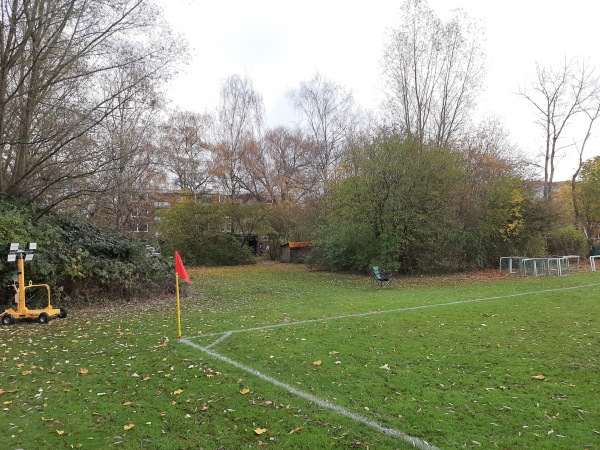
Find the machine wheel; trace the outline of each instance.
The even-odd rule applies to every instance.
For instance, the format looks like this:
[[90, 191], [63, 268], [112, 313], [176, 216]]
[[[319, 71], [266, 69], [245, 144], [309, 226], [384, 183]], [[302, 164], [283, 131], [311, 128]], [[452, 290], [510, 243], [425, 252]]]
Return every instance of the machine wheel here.
[[38, 316], [38, 322], [41, 324], [47, 324], [49, 321], [49, 317], [47, 313], [43, 312]]
[[10, 325], [15, 323], [15, 321], [14, 317], [10, 314], [4, 314], [1, 318], [1, 324], [4, 325]]
[[60, 312], [57, 317], [60, 318], [66, 318], [68, 314], [66, 309], [62, 308], [60, 308]]

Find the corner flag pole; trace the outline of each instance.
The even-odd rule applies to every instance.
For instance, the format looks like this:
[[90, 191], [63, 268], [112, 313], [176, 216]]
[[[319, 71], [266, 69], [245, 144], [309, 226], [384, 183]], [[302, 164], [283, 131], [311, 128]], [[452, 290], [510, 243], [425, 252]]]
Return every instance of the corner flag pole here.
[[180, 340], [182, 339], [181, 322], [180, 300], [179, 287], [179, 274], [176, 273], [176, 294], [177, 312], [178, 334], [178, 339]]
[[180, 277], [189, 283], [191, 282], [184, 265], [179, 254], [176, 250], [174, 256], [175, 261], [176, 283], [177, 314], [178, 326], [178, 339], [182, 340], [181, 321], [180, 300], [179, 285], [179, 281]]

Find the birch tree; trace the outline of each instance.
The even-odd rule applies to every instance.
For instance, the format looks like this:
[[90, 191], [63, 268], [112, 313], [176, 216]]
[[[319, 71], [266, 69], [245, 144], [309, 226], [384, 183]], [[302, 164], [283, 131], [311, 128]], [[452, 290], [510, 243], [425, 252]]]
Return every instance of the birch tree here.
[[301, 121], [309, 135], [315, 142], [317, 152], [314, 159], [314, 166], [319, 178], [321, 192], [325, 191], [333, 179], [336, 166], [340, 161], [347, 144], [359, 123], [359, 115], [351, 92], [317, 73], [309, 82], [302, 82], [298, 88], [289, 92], [289, 97], [296, 110], [300, 113]]
[[484, 72], [485, 56], [481, 48], [483, 30], [461, 10], [457, 10], [446, 23], [438, 18], [425, 0], [406, 0], [402, 7], [402, 22], [399, 27], [391, 32], [384, 53], [382, 64], [386, 98], [385, 104], [391, 124], [421, 144], [426, 143], [440, 147], [449, 145], [457, 138], [468, 124], [481, 88]]
[[251, 80], [247, 77], [243, 78], [237, 75], [232, 75], [222, 84], [219, 108], [217, 112], [217, 142], [213, 149], [214, 155], [211, 167], [211, 172], [219, 181], [223, 189], [232, 201], [239, 197], [244, 185], [244, 155], [260, 135], [264, 116], [264, 107], [262, 97], [253, 87]]
[[214, 119], [208, 114], [201, 114], [188, 111], [181, 111], [177, 110], [172, 113], [161, 127], [160, 149], [165, 168], [174, 177], [177, 188], [186, 191], [192, 195], [204, 193], [209, 190], [211, 178], [209, 171], [211, 160], [211, 150], [210, 152], [212, 130]]

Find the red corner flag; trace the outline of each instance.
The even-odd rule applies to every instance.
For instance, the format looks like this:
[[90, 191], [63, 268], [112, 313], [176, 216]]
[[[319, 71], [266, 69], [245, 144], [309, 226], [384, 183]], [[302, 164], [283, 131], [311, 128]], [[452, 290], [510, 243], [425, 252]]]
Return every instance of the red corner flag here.
[[184, 266], [180, 256], [178, 252], [176, 250], [175, 252], [175, 266], [176, 274], [182, 279], [188, 282], [189, 283], [191, 283], [190, 279]]

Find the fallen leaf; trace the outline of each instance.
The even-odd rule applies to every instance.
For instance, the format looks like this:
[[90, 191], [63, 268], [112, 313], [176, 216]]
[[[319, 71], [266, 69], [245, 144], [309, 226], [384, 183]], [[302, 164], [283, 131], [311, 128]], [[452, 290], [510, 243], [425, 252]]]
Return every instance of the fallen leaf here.
[[64, 435], [64, 430], [56, 430], [56, 433], [59, 435]]
[[245, 388], [243, 389], [239, 392], [243, 395], [247, 395], [246, 394], [250, 393], [250, 389], [249, 388]]
[[387, 363], [385, 364], [384, 365], [379, 367], [380, 369], [391, 370], [388, 364]]
[[541, 374], [540, 375], [532, 376], [533, 379], [540, 380], [544, 380], [545, 378], [545, 376]]
[[128, 406], [132, 405], [132, 402], [131, 401], [127, 401], [127, 402], [122, 403], [122, 406]]
[[184, 392], [182, 389], [179, 389], [173, 392], [174, 395], [179, 395]]
[[331, 351], [327, 354], [332, 355], [337, 355], [340, 353], [336, 351]]
[[254, 431], [256, 435], [261, 435], [267, 431], [265, 428], [256, 428]]
[[128, 425], [123, 426], [123, 429], [126, 430], [126, 431], [131, 429], [135, 427], [135, 423], [134, 425], [133, 423]]
[[24, 371], [20, 373], [22, 374], [20, 375], [26, 376], [32, 373], [30, 372], [32, 371]]
[[316, 360], [318, 361], [315, 361], [311, 364], [315, 366], [320, 366], [322, 365], [322, 361], [320, 360]]
[[79, 373], [83, 375], [85, 375], [89, 373], [89, 369], [85, 368], [83, 368], [79, 370]]

